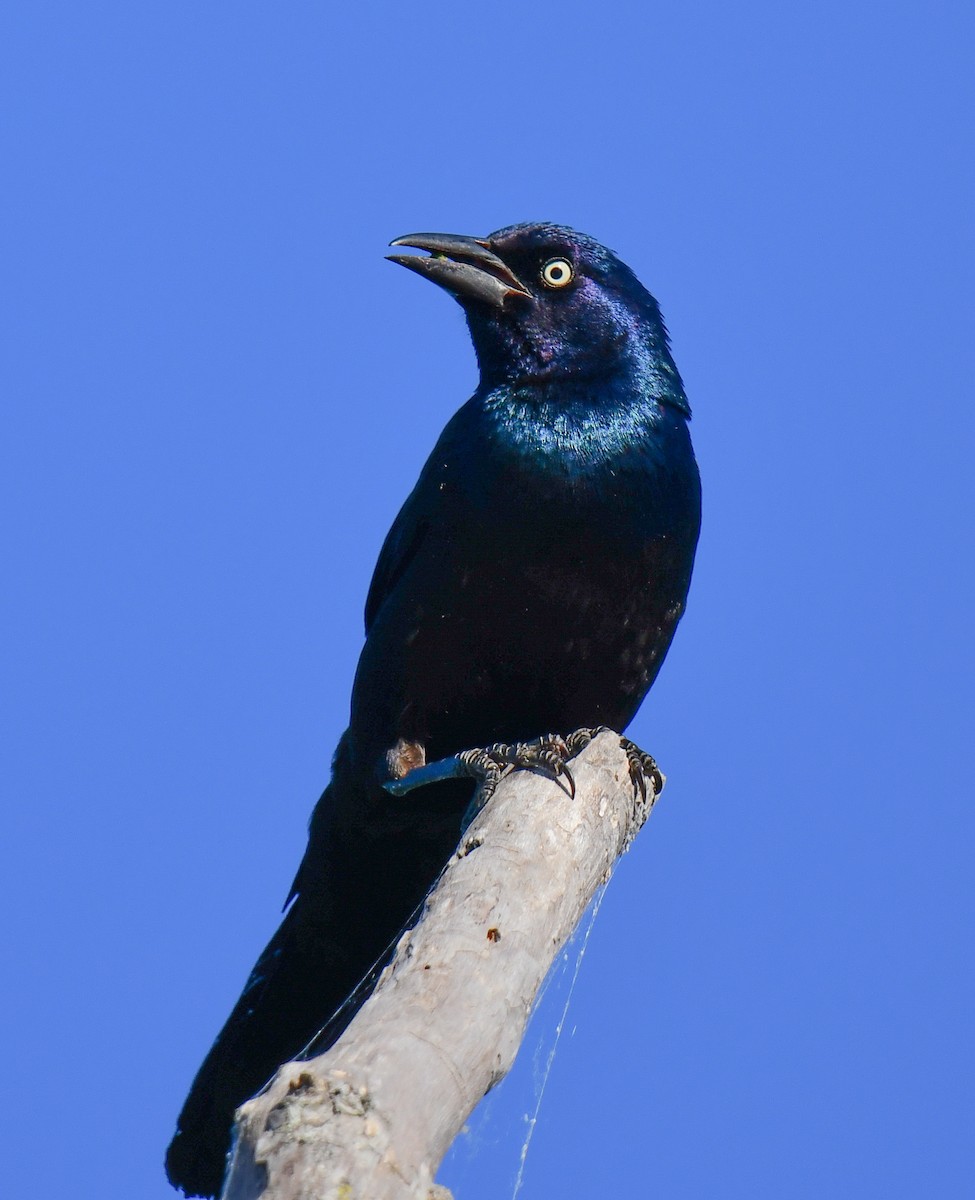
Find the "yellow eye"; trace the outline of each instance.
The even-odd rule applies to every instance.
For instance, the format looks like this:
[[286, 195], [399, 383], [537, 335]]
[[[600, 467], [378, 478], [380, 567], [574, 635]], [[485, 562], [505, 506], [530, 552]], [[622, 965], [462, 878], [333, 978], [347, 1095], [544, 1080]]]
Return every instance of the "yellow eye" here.
[[573, 267], [569, 260], [562, 258], [555, 258], [546, 262], [541, 271], [541, 278], [544, 284], [551, 288], [560, 288], [565, 286], [573, 279]]

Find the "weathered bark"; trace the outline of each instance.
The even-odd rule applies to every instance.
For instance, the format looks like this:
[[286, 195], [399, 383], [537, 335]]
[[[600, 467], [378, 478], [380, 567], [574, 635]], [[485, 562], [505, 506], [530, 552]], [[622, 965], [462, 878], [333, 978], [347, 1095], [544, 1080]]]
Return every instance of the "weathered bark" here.
[[451, 1195], [431, 1182], [441, 1159], [477, 1102], [511, 1068], [535, 998], [550, 966], [597, 890], [645, 820], [648, 810], [629, 777], [627, 760], [616, 736], [604, 732], [571, 763], [576, 797], [561, 784], [534, 773], [512, 772], [467, 831], [457, 853], [429, 898], [417, 927], [404, 934], [373, 995], [332, 1049], [311, 1061], [283, 1065], [268, 1090], [239, 1109], [238, 1137], [223, 1200], [424, 1200]]

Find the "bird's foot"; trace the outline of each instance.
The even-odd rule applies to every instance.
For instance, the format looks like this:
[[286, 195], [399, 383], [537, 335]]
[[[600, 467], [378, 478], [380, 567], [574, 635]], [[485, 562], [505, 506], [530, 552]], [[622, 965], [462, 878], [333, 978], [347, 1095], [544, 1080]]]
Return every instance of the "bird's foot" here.
[[602, 732], [615, 733], [627, 757], [631, 779], [645, 802], [649, 794], [651, 807], [664, 787], [665, 779], [652, 756], [628, 739], [620, 736], [606, 726], [579, 729], [566, 737], [551, 734], [526, 742], [511, 744], [497, 743], [487, 747], [471, 749], [434, 763], [415, 766], [400, 777], [387, 780], [383, 786], [388, 793], [397, 797], [405, 795], [417, 788], [445, 780], [465, 778], [477, 780], [479, 785], [473, 801], [464, 818], [464, 827], [491, 798], [502, 778], [517, 768], [539, 771], [557, 780], [565, 779], [570, 797], [575, 795], [574, 777], [566, 764]]
[[522, 769], [538, 771], [556, 780], [565, 779], [570, 796], [574, 797], [575, 791], [574, 779], [566, 764], [571, 755], [564, 738], [553, 733], [530, 741], [512, 744], [497, 743], [486, 748], [466, 751], [457, 756], [465, 765], [469, 774], [480, 781], [477, 800], [479, 809], [490, 799], [501, 779], [513, 770]]
[[573, 757], [584, 749], [595, 737], [604, 732], [609, 732], [619, 737], [621, 747], [627, 756], [630, 776], [635, 786], [639, 789], [642, 799], [646, 801], [649, 787], [651, 807], [662, 791], [666, 781], [654, 758], [629, 739], [617, 734], [606, 725], [592, 728], [582, 728], [569, 735], [565, 740], [569, 758]]
[[477, 811], [488, 802], [503, 777], [517, 768], [540, 771], [555, 779], [566, 779], [570, 795], [574, 795], [574, 781], [565, 761], [575, 753], [569, 751], [566, 740], [557, 735], [548, 735], [526, 742], [511, 744], [500, 743], [464, 751], [450, 758], [412, 769], [401, 778], [389, 780], [383, 785], [386, 791], [395, 796], [402, 796], [418, 787], [448, 779], [469, 778], [477, 780], [479, 785], [475, 801]]

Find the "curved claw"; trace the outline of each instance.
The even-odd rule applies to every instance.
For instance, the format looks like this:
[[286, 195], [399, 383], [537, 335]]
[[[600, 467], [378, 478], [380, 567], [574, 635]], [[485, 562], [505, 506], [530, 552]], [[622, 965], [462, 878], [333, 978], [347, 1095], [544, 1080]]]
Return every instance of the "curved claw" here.
[[648, 782], [651, 790], [649, 802], [652, 807], [663, 788], [664, 778], [653, 757], [627, 738], [621, 738], [621, 744], [627, 756], [630, 776], [634, 783], [639, 789], [642, 801], [648, 802]]

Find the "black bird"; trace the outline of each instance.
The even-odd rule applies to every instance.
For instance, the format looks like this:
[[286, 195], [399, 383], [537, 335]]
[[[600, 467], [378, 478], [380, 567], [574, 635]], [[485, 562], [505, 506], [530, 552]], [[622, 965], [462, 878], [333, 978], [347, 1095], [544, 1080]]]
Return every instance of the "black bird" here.
[[349, 727], [338, 745], [330, 783], [312, 814], [307, 849], [291, 890], [288, 910], [194, 1081], [167, 1155], [168, 1178], [189, 1195], [214, 1195], [221, 1188], [234, 1110], [342, 1010], [322, 1042], [335, 1039], [354, 1008], [342, 1005], [410, 920], [456, 846], [473, 785], [459, 779], [421, 785], [404, 798], [393, 798], [384, 786], [411, 770], [473, 748], [604, 725], [625, 730], [658, 672], [685, 606], [700, 524], [700, 482], [687, 427], [690, 411], [657, 303], [622, 262], [590, 237], [553, 224], [521, 224], [481, 238], [419, 233], [392, 243], [431, 253], [389, 257], [447, 289], [464, 307], [481, 374], [475, 394], [449, 422], [385, 540], [366, 601], [366, 638], [354, 682]]

